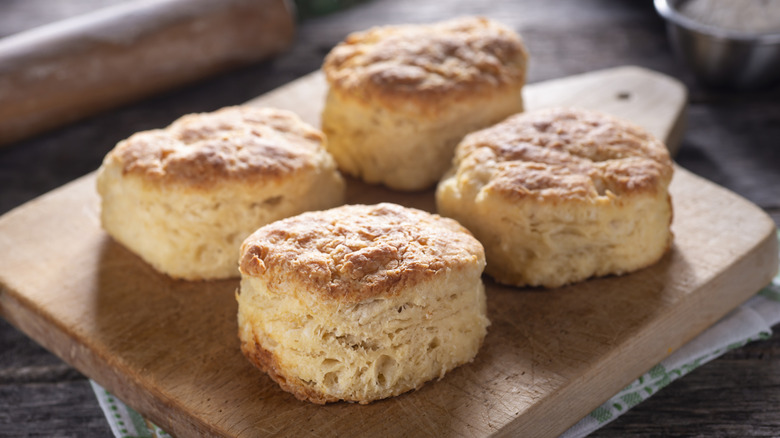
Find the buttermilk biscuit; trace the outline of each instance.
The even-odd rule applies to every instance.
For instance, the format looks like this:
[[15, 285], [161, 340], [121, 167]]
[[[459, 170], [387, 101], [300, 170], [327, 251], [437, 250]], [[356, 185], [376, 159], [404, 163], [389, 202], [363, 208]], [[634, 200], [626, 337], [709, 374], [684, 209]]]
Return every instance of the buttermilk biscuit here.
[[192, 280], [238, 277], [238, 259], [241, 242], [250, 234], [264, 224], [308, 210], [327, 208], [343, 203], [344, 183], [332, 158], [325, 150], [323, 134], [304, 123], [292, 113], [268, 108], [230, 107], [211, 113], [186, 115], [164, 129], [140, 132], [121, 142], [106, 156], [97, 176], [97, 186], [102, 206], [101, 219], [103, 228], [115, 239], [160, 271], [173, 277]]
[[674, 171], [666, 147], [644, 130], [627, 122], [599, 113], [575, 109], [551, 109], [518, 115], [490, 128], [468, 135], [457, 147], [453, 168], [438, 186], [436, 197], [439, 213], [457, 219], [475, 235], [485, 247], [487, 258], [486, 272], [503, 284], [519, 285], [554, 287], [596, 276], [627, 273], [652, 264], [659, 260], [671, 244], [672, 205], [667, 189]]
[[491, 125], [523, 109], [521, 89], [525, 81], [527, 53], [519, 36], [504, 26], [483, 18], [463, 18], [430, 25], [410, 25], [379, 27], [350, 35], [326, 56], [323, 67], [329, 86], [321, 126], [329, 140], [328, 147], [342, 171], [371, 183], [381, 183], [398, 190], [419, 190], [435, 184], [449, 167], [455, 145], [466, 133]]
[[306, 213], [267, 225], [250, 236], [242, 245], [240, 268], [242, 275], [240, 291], [237, 295], [239, 334], [243, 354], [287, 391], [299, 399], [321, 404], [342, 400], [363, 403], [394, 396], [419, 387], [426, 381], [444, 376], [446, 372], [473, 359], [485, 337], [488, 324], [484, 290], [481, 277], [485, 262], [483, 248], [465, 229], [452, 220], [417, 210], [386, 203], [373, 206], [351, 205], [324, 211]]

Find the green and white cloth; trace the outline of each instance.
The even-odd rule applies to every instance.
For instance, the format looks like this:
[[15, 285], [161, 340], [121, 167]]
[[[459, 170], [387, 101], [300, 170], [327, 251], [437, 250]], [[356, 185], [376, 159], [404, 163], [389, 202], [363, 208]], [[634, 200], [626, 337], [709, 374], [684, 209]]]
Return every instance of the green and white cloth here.
[[152, 423], [146, 420], [138, 413], [126, 405], [94, 381], [90, 380], [91, 385], [96, 395], [99, 404], [104, 414], [115, 437], [120, 438], [171, 438], [170, 435]]
[[[722, 355], [728, 351], [741, 347], [750, 342], [769, 338], [772, 333], [772, 326], [780, 322], [780, 272], [770, 284], [745, 303], [731, 312], [714, 325], [651, 369], [606, 402], [597, 408], [563, 434], [561, 438], [577, 438], [584, 437], [610, 422], [674, 381], [702, 365]], [[163, 438], [169, 435], [143, 418], [96, 383], [91, 381], [95, 393], [112, 430], [117, 438]]]
[[717, 323], [648, 371], [564, 433], [560, 438], [577, 438], [584, 437], [615, 419], [639, 403], [645, 400], [675, 380], [687, 374], [693, 370], [733, 349], [739, 348], [750, 342], [769, 338], [772, 333], [771, 327], [780, 321], [780, 274], [774, 278], [772, 283], [743, 305], [731, 312]]

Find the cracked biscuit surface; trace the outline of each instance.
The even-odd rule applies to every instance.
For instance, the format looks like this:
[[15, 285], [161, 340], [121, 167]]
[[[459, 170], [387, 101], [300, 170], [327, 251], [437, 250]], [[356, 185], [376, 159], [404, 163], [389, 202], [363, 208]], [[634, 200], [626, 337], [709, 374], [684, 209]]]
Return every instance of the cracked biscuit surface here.
[[160, 271], [173, 277], [192, 280], [237, 277], [239, 248], [242, 241], [259, 227], [275, 220], [313, 209], [328, 208], [343, 202], [344, 182], [325, 146], [325, 136], [290, 112], [270, 108], [228, 107], [211, 113], [191, 114], [178, 119], [166, 128], [140, 132], [119, 143], [105, 158], [97, 177], [97, 186], [101, 199], [101, 224], [111, 236]]
[[324, 211], [306, 213], [267, 225], [250, 236], [242, 245], [240, 293], [236, 296], [239, 304], [239, 334], [245, 356], [287, 391], [302, 400], [320, 403], [342, 400], [364, 403], [397, 395], [419, 387], [429, 380], [442, 377], [450, 370], [473, 359], [483, 340], [488, 323], [481, 274], [484, 267], [484, 254], [481, 244], [467, 231], [453, 220], [393, 204], [349, 205]]
[[641, 128], [623, 120], [596, 112], [570, 108], [554, 108], [514, 116], [495, 126], [468, 135], [457, 147], [453, 168], [437, 187], [437, 206], [441, 214], [457, 219], [485, 245], [488, 262], [486, 272], [502, 283], [513, 285], [555, 287], [597, 276], [627, 273], [655, 263], [671, 245], [672, 208], [668, 188], [674, 170], [665, 145]]
[[525, 82], [528, 56], [521, 39], [515, 32], [496, 22], [480, 17], [466, 17], [433, 24], [386, 26], [352, 34], [330, 52], [322, 65], [330, 88], [322, 118], [322, 126], [329, 139], [329, 149], [343, 171], [371, 183], [381, 183], [398, 190], [420, 190], [435, 184], [448, 167], [455, 144], [468, 132], [488, 126], [523, 109], [521, 90]]

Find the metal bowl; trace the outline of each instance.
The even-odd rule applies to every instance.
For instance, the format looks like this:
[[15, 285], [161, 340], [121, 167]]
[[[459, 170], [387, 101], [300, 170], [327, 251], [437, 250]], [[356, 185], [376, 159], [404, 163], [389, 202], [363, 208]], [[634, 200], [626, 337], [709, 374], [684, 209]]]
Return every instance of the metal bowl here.
[[753, 89], [767, 87], [780, 82], [780, 33], [749, 33], [720, 28], [702, 24], [678, 12], [678, 5], [687, 0], [654, 0], [656, 10], [666, 20], [669, 39], [677, 56], [690, 67], [697, 79], [707, 86], [719, 88], [744, 89]]

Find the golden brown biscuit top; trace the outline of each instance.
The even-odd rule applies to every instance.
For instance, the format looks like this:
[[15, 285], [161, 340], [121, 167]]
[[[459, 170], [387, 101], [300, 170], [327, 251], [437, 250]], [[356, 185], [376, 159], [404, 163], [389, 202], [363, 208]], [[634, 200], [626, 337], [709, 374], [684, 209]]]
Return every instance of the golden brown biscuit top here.
[[432, 102], [433, 98], [457, 99], [466, 94], [509, 86], [518, 87], [524, 84], [527, 60], [527, 53], [519, 36], [508, 28], [486, 18], [468, 17], [426, 25], [404, 25], [379, 27], [351, 34], [327, 55], [323, 69], [332, 87], [360, 95], [367, 99], [379, 98], [392, 101], [408, 99]]
[[580, 198], [592, 198], [610, 193], [616, 195], [649, 190], [665, 190], [671, 179], [673, 171], [672, 163], [665, 145], [643, 129], [628, 122], [598, 112], [569, 108], [556, 108], [518, 114], [492, 127], [467, 135], [456, 149], [455, 163], [459, 173], [464, 171], [484, 185], [482, 189], [493, 191], [511, 197], [540, 197], [548, 200]]
[[292, 288], [295, 294], [304, 290], [318, 298], [350, 303], [356, 303], [379, 296], [390, 296], [437, 274], [467, 266], [484, 267], [484, 251], [481, 244], [464, 228], [453, 220], [395, 204], [383, 203], [376, 205], [347, 205], [324, 211], [306, 213], [272, 223], [261, 228], [246, 239], [241, 248], [240, 268], [243, 275], [257, 276], [264, 275], [269, 288], [278, 287], [280, 282], [291, 282], [305, 286]]
[[149, 180], [199, 187], [208, 187], [219, 181], [234, 179], [276, 179], [301, 169], [313, 166], [317, 158], [324, 150], [324, 135], [300, 120], [296, 114], [278, 109], [235, 106], [221, 109], [215, 112], [185, 115], [164, 129], [140, 132], [119, 143], [106, 157], [106, 162], [118, 160], [124, 174], [138, 174]]

